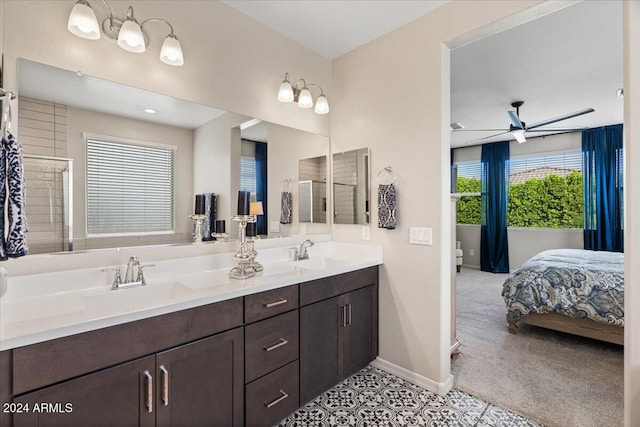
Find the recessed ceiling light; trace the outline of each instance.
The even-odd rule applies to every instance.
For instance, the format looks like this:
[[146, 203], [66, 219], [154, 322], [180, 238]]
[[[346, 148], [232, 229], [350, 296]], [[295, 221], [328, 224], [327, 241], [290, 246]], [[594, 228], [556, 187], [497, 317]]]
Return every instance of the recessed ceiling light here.
[[454, 122], [450, 124], [451, 131], [452, 130], [457, 130], [464, 129], [464, 127], [461, 123], [457, 122]]
[[145, 108], [144, 111], [149, 114], [154, 114], [158, 111], [152, 108]]
[[622, 88], [618, 89], [616, 94], [617, 98], [623, 98], [624, 96], [624, 90], [625, 89]]

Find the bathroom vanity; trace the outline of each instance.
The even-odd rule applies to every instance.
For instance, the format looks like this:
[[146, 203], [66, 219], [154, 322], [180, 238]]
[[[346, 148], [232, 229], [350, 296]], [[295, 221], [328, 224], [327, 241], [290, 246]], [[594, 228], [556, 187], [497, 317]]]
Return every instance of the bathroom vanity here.
[[[251, 281], [232, 281], [218, 285], [218, 291], [195, 284], [198, 275], [189, 274], [181, 281], [188, 287], [190, 277], [197, 292], [174, 306], [181, 309], [153, 315], [118, 323], [118, 316], [106, 316], [113, 325], [5, 349], [0, 354], [0, 397], [3, 403], [2, 425], [31, 426], [142, 425], [270, 426], [375, 359], [378, 353], [378, 266], [382, 258], [370, 257], [348, 262], [343, 258], [316, 257], [312, 254], [306, 268], [294, 266], [293, 270]], [[276, 264], [265, 261], [265, 270]], [[129, 289], [110, 291], [126, 294]]]

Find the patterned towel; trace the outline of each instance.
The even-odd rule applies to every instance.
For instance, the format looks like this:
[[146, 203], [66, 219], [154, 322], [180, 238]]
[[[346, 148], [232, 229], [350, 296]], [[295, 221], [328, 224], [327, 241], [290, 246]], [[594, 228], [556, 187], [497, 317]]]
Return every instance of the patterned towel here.
[[395, 229], [396, 227], [396, 189], [393, 183], [388, 185], [380, 184], [378, 188], [378, 228]]
[[23, 152], [21, 143], [12, 136], [9, 132], [2, 140], [2, 148], [6, 157], [6, 162], [1, 162], [0, 167], [4, 173], [0, 172], [0, 179], [5, 177], [7, 185], [7, 194], [0, 193], [2, 208], [7, 207], [8, 226], [8, 230], [6, 242], [6, 256], [15, 258], [27, 255], [28, 251], [26, 241], [27, 223], [25, 213], [25, 186], [22, 154]]
[[289, 191], [281, 191], [281, 207], [280, 224], [291, 224], [292, 220], [292, 193]]

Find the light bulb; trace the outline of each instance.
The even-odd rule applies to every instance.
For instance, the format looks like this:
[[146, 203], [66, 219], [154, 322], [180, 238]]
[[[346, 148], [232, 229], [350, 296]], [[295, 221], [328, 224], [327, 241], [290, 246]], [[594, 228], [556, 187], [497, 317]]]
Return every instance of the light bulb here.
[[100, 39], [100, 32], [98, 22], [95, 13], [89, 4], [80, 0], [74, 6], [69, 16], [68, 23], [68, 30], [75, 35], [86, 39], [95, 40]]
[[145, 41], [140, 27], [136, 21], [131, 19], [126, 19], [123, 23], [119, 31], [117, 43], [123, 49], [133, 53], [141, 53], [146, 50]]
[[278, 101], [286, 103], [291, 103], [294, 99], [294, 93], [291, 85], [289, 81], [285, 79], [280, 86], [278, 94]]
[[310, 92], [308, 88], [304, 87], [301, 91], [298, 98], [298, 106], [301, 108], [311, 108], [313, 105], [313, 100]]
[[166, 37], [161, 49], [160, 56], [161, 61], [169, 65], [176, 66], [182, 66], [184, 63], [184, 59], [183, 54], [180, 43], [177, 38], [172, 33]]
[[327, 99], [324, 95], [325, 94], [321, 94], [317, 99], [316, 101], [315, 112], [318, 114], [327, 114], [329, 111], [329, 107]]

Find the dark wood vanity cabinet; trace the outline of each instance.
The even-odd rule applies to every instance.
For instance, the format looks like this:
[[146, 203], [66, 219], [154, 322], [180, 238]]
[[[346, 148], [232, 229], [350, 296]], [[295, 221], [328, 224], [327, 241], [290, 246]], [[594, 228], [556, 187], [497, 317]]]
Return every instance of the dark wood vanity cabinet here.
[[[312, 282], [312, 286], [303, 292], [306, 286], [301, 286], [301, 301], [310, 303], [300, 308], [300, 403], [304, 404], [362, 368], [375, 359], [378, 353], [378, 289], [377, 267], [362, 270]], [[347, 289], [354, 289], [349, 292], [338, 294]], [[322, 297], [340, 294], [327, 299]]]
[[256, 427], [273, 425], [310, 400], [368, 364], [378, 354], [378, 266], [119, 325], [0, 352], [0, 399], [17, 409], [28, 406], [28, 413], [0, 414], [0, 426], [28, 427], [33, 426], [193, 426]]

